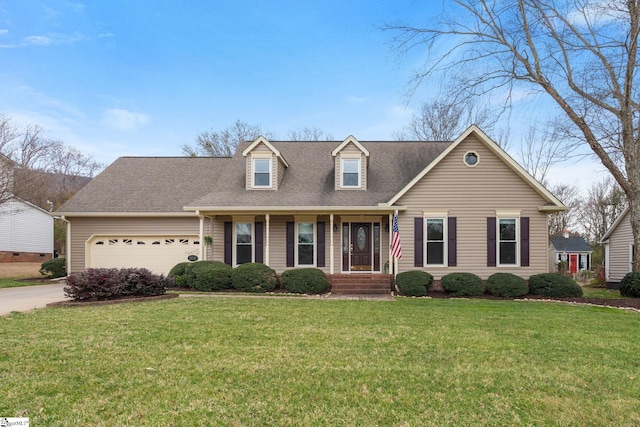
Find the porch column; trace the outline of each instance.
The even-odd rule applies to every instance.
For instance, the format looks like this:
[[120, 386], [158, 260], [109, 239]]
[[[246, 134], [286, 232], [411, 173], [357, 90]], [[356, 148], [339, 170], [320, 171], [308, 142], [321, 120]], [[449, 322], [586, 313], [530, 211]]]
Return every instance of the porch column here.
[[270, 264], [270, 215], [266, 213], [265, 218], [266, 235], [265, 250], [265, 264], [268, 265]]
[[334, 233], [333, 229], [334, 225], [334, 214], [330, 214], [330, 225], [329, 229], [330, 233], [330, 274], [333, 275], [334, 273]]
[[205, 259], [204, 240], [204, 217], [198, 210], [197, 213], [199, 217], [199, 243], [200, 241], [199, 250], [199, 257], [200, 261]]

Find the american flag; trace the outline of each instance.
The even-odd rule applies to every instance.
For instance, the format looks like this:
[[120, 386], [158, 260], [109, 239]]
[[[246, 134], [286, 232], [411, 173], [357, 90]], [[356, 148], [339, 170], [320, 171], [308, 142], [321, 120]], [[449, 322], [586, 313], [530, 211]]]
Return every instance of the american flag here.
[[393, 231], [392, 235], [392, 239], [391, 252], [393, 257], [398, 259], [402, 259], [402, 250], [399, 233], [398, 221], [397, 214], [394, 213], [393, 219], [392, 230]]

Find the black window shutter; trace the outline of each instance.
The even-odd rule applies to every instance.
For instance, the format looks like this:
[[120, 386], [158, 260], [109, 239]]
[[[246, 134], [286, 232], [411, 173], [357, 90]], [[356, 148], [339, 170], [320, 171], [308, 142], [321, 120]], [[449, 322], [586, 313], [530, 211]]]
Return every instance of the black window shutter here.
[[457, 217], [448, 217], [448, 266], [457, 266]]
[[496, 266], [496, 217], [488, 217], [487, 220], [487, 266], [492, 267]]
[[264, 222], [255, 222], [255, 237], [254, 258], [256, 263], [264, 263]]
[[317, 267], [325, 267], [325, 222], [317, 222], [317, 254], [316, 263]]
[[529, 217], [521, 217], [520, 220], [521, 249], [521, 266], [526, 267], [530, 266], [530, 224]]
[[295, 264], [294, 259], [294, 253], [295, 245], [294, 247], [295, 229], [295, 222], [287, 222], [286, 225], [286, 267], [294, 267]]
[[224, 222], [224, 262], [229, 265], [232, 265], [233, 237], [233, 222]]
[[414, 267], [423, 267], [424, 263], [424, 249], [423, 238], [424, 234], [423, 231], [424, 217], [415, 217], [414, 220]]

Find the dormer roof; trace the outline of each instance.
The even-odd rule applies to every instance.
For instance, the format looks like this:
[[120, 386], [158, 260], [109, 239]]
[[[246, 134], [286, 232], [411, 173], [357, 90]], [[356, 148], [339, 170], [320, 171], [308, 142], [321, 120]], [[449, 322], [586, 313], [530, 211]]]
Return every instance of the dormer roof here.
[[370, 154], [368, 150], [352, 135], [350, 135], [337, 147], [331, 153], [332, 157], [336, 157], [339, 152], [346, 146], [351, 143], [355, 145], [367, 158]]
[[242, 151], [242, 156], [245, 157], [252, 151], [254, 150], [254, 148], [260, 144], [264, 144], [266, 146], [281, 160], [285, 167], [289, 167], [289, 165], [281, 154], [279, 150], [274, 147], [265, 137], [259, 136], [256, 140], [251, 143], [247, 148]]

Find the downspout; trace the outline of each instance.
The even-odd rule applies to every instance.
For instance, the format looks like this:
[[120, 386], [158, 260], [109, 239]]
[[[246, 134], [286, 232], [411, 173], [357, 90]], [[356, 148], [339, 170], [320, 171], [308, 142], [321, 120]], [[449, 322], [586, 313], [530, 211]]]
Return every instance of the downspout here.
[[56, 218], [58, 218], [66, 223], [66, 231], [65, 254], [66, 268], [67, 276], [71, 271], [71, 223], [63, 216], [61, 216]]

